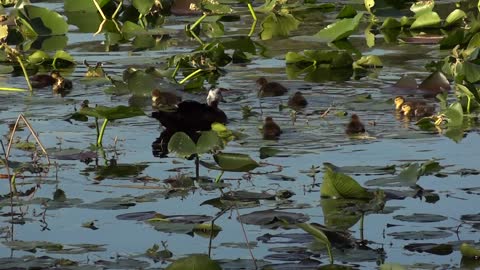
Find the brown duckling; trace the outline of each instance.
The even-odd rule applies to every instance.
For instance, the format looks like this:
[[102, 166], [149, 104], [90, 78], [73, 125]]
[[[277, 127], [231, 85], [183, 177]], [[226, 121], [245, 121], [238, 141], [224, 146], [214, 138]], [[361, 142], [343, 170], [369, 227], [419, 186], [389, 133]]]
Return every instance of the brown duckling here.
[[300, 91], [298, 91], [288, 99], [288, 106], [295, 108], [299, 108], [307, 106], [308, 102]]
[[59, 75], [58, 71], [53, 71], [49, 74], [39, 74], [32, 76], [29, 78], [32, 86], [34, 88], [43, 88], [45, 87], [54, 85], [56, 83], [56, 79], [57, 75]]
[[54, 77], [56, 81], [55, 82], [53, 85], [53, 90], [56, 92], [61, 92], [65, 90], [69, 90], [72, 89], [73, 86], [72, 81], [64, 78], [58, 74], [59, 75]]
[[347, 135], [353, 135], [363, 133], [365, 133], [365, 128], [363, 124], [360, 120], [357, 114], [352, 114], [351, 119], [348, 125], [347, 126], [345, 131]]
[[417, 100], [408, 100], [408, 101], [402, 96], [397, 96], [394, 100], [395, 107], [397, 111], [401, 111], [402, 105], [404, 104], [408, 104], [414, 106], [423, 106], [427, 105], [425, 101]]
[[419, 106], [414, 106], [410, 104], [403, 104], [401, 110], [402, 113], [403, 111], [404, 116], [411, 117], [428, 117], [433, 115], [435, 111], [435, 108], [431, 106], [423, 106], [417, 105]]
[[257, 85], [261, 88], [259, 88], [258, 96], [261, 97], [265, 97], [280, 96], [287, 92], [287, 88], [280, 84], [281, 83], [273, 82], [268, 82], [266, 78], [262, 77], [256, 81]]
[[170, 92], [162, 92], [158, 89], [154, 89], [151, 94], [152, 94], [152, 106], [157, 106], [161, 105], [170, 106], [174, 106], [181, 102], [182, 98]]
[[152, 117], [160, 121], [160, 122], [165, 129], [172, 131], [182, 131], [188, 134], [197, 131], [202, 131], [211, 130], [211, 124], [216, 122], [226, 124], [227, 122], [227, 115], [220, 109], [218, 107], [219, 102], [224, 100], [221, 92], [228, 90], [223, 88], [210, 89], [205, 103], [189, 100], [180, 102], [175, 106], [173, 111], [167, 110], [169, 111], [161, 110], [152, 113]]
[[278, 125], [274, 122], [272, 117], [266, 117], [265, 120], [263, 127], [263, 138], [267, 140], [273, 140], [278, 139], [278, 138], [282, 132], [282, 131]]

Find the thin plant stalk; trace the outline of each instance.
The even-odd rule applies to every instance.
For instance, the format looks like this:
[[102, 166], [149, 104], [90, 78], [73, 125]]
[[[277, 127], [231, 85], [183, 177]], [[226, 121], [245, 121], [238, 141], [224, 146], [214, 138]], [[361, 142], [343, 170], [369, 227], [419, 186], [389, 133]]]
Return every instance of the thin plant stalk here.
[[362, 213], [360, 221], [360, 239], [363, 243], [364, 239], [364, 213]]
[[237, 215], [238, 220], [241, 226], [242, 230], [246, 243], [246, 245], [248, 249], [253, 262], [256, 270], [257, 269], [258, 269], [257, 263], [251, 248], [249, 242], [244, 226], [240, 216], [239, 211], [237, 205], [235, 205], [235, 208]]
[[219, 218], [226, 212], [231, 209], [231, 207], [227, 207], [229, 208], [224, 209], [217, 214], [212, 220], [211, 222], [209, 242], [208, 251], [208, 256], [211, 257], [211, 248], [213, 240], [214, 230], [213, 231], [214, 226], [214, 222]]
[[252, 16], [254, 21], [256, 22], [257, 21], [257, 17], [255, 12], [251, 3], [247, 3], [247, 6]]
[[0, 91], [7, 91], [18, 92], [22, 92], [29, 91], [24, 89], [19, 88], [7, 87], [0, 87]]
[[257, 20], [254, 20], [251, 26], [251, 27], [250, 31], [248, 35], [250, 38], [253, 34], [256, 28]]
[[207, 15], [208, 14], [204, 13], [203, 14], [194, 24], [189, 27], [190, 32], [191, 31], [197, 27], [207, 16]]
[[195, 154], [195, 164], [196, 176], [196, 180], [199, 181], [199, 156], [198, 154]]
[[223, 169], [220, 174], [216, 177], [215, 182], [215, 183], [219, 183], [219, 182], [221, 179], [224, 173]]
[[195, 34], [194, 31], [190, 31], [190, 33], [194, 38], [194, 39], [200, 43], [202, 47], [205, 45], [203, 41], [202, 41], [200, 37], [197, 37], [199, 36]]
[[180, 81], [179, 84], [183, 84], [187, 81], [192, 78], [199, 73], [203, 71], [202, 69], [197, 69], [197, 70], [193, 72]]
[[6, 153], [6, 156], [10, 156], [9, 155], [12, 145], [14, 136], [20, 121], [21, 120], [23, 121], [35, 139], [42, 151], [45, 155], [49, 165], [50, 164], [51, 164], [48, 154], [45, 148], [31, 125], [28, 121], [24, 116], [23, 114], [19, 114], [12, 131], [9, 140], [9, 142]]
[[97, 146], [102, 146], [102, 142], [104, 134], [104, 132], [108, 123], [108, 119], [105, 118], [103, 123], [100, 129], [100, 131], [98, 135]]
[[5, 166], [7, 173], [9, 181], [10, 201], [11, 222], [11, 239], [13, 242], [14, 228], [14, 217], [13, 212], [14, 214], [13, 207], [13, 190], [12, 188], [10, 170], [8, 162], [8, 156], [4, 145], [3, 140], [0, 140], [1, 146], [4, 154], [5, 162]]
[[121, 1], [120, 2], [112, 16], [112, 19], [115, 19], [118, 14], [119, 13], [121, 8], [123, 5], [123, 0]]
[[19, 56], [16, 57], [16, 58], [22, 70], [27, 83], [28, 87], [30, 91], [33, 91], [33, 89], [29, 78], [26, 70], [24, 66], [23, 62]]
[[104, 21], [107, 20], [107, 19], [101, 8], [97, 2], [96, 0], [92, 0], [97, 9], [101, 16]]

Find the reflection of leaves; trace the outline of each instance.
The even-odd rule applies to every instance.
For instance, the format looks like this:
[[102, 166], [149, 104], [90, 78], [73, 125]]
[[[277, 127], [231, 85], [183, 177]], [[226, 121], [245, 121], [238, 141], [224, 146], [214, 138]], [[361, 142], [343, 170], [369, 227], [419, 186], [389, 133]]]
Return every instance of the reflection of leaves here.
[[106, 119], [113, 120], [128, 118], [145, 115], [143, 111], [137, 107], [130, 107], [121, 105], [114, 107], [99, 106], [92, 108], [94, 107], [85, 107], [80, 110], [79, 113], [87, 116], [94, 117], [102, 119]]
[[283, 221], [287, 222], [289, 224], [303, 223], [309, 219], [308, 217], [303, 214], [299, 213], [286, 212], [282, 211], [270, 210], [264, 210], [262, 211], [257, 211], [239, 216], [238, 218], [241, 222], [246, 224], [263, 225], [282, 225]]

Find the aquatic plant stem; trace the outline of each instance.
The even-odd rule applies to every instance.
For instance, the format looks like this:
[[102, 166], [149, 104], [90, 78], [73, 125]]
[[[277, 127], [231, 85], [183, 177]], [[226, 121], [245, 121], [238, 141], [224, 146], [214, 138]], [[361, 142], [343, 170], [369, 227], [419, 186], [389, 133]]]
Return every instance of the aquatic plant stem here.
[[193, 72], [180, 81], [179, 84], [183, 84], [187, 81], [193, 77], [197, 74], [203, 71], [202, 69], [197, 69], [197, 70]]
[[26, 70], [24, 66], [23, 62], [19, 56], [16, 57], [16, 58], [22, 70], [28, 86], [30, 91], [33, 91], [32, 85], [31, 84]]
[[199, 181], [199, 155], [197, 154], [195, 154], [195, 164], [196, 176], [196, 180]]
[[20, 92], [24, 92], [28, 90], [18, 88], [8, 87], [0, 87], [0, 91], [5, 91]]
[[190, 32], [191, 31], [197, 27], [207, 16], [207, 15], [208, 14], [204, 13], [203, 14], [194, 24], [189, 27]]
[[251, 37], [253, 34], [256, 28], [257, 21], [255, 19], [254, 22], [252, 24], [250, 31], [248, 35], [248, 37]]
[[97, 2], [96, 0], [92, 0], [97, 9], [101, 16], [103, 20], [107, 20], [107, 19], [101, 8]]
[[123, 0], [121, 1], [120, 2], [112, 16], [112, 19], [115, 19], [118, 14], [120, 10], [123, 5]]
[[360, 230], [359, 228], [360, 234], [360, 239], [363, 243], [364, 239], [364, 213], [362, 213], [360, 221]]
[[220, 174], [216, 177], [215, 182], [215, 183], [219, 183], [219, 182], [221, 179], [224, 173], [223, 169]]
[[243, 234], [244, 234], [245, 242], [246, 240], [246, 245], [248, 249], [253, 262], [256, 270], [257, 269], [258, 269], [257, 263], [252, 251], [252, 250], [250, 246], [248, 238], [245, 230], [244, 225], [241, 219], [237, 205], [235, 203], [235, 208], [237, 216], [237, 218], [241, 226]]
[[255, 12], [251, 3], [247, 3], [247, 6], [252, 16], [254, 21], [256, 22], [257, 21], [257, 17]]
[[214, 232], [214, 222], [226, 212], [231, 209], [231, 207], [227, 207], [229, 208], [224, 209], [217, 214], [212, 220], [211, 223], [210, 233], [208, 251], [208, 256], [211, 257], [211, 248], [213, 240]]
[[108, 123], [108, 119], [105, 118], [103, 123], [100, 129], [99, 136], [98, 134], [97, 146], [102, 146], [102, 142], [105, 129]]
[[471, 114], [470, 113], [471, 99], [468, 95], [467, 98], [467, 114]]

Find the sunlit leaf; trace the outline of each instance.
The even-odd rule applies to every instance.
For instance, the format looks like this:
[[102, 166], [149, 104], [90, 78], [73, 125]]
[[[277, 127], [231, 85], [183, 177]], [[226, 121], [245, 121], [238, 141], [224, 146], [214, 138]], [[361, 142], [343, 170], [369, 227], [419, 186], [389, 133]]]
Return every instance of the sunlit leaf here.
[[363, 17], [363, 13], [358, 13], [354, 18], [348, 19], [343, 19], [329, 25], [314, 35], [316, 37], [321, 41], [329, 43], [346, 38], [352, 34], [357, 28], [360, 22]]
[[150, 10], [155, 2], [155, 0], [132, 0], [132, 2], [133, 6], [137, 9], [140, 14], [145, 15], [149, 13], [150, 11]]
[[417, 2], [412, 4], [410, 10], [415, 13], [415, 18], [417, 18], [425, 14], [430, 13], [431, 13], [434, 7], [434, 1], [419, 1]]
[[193, 154], [197, 153], [196, 145], [195, 144], [192, 140], [186, 133], [182, 132], [176, 132], [170, 139], [168, 144], [168, 148], [169, 152], [175, 153], [178, 155], [183, 157], [187, 157]]
[[422, 15], [416, 18], [416, 19], [411, 26], [411, 29], [426, 28], [435, 28], [439, 27], [441, 22], [441, 18], [439, 16], [436, 12], [430, 12]]
[[226, 171], [243, 172], [247, 172], [252, 170], [258, 167], [260, 165], [249, 156], [250, 155], [235, 153], [219, 153], [214, 155], [214, 158], [216, 162], [222, 170]]
[[132, 107], [121, 105], [114, 107], [108, 107], [104, 106], [90, 107], [83, 108], [78, 112], [86, 116], [97, 117], [95, 118], [114, 120], [146, 115], [140, 108], [136, 107]]
[[473, 247], [473, 246], [466, 243], [462, 243], [462, 244], [460, 247], [460, 251], [462, 255], [462, 257], [474, 259], [476, 259], [480, 258], [480, 249]]
[[354, 179], [344, 174], [335, 172], [329, 167], [325, 167], [325, 171], [321, 188], [320, 192], [323, 197], [341, 198], [360, 199], [369, 199], [374, 196], [364, 188], [357, 183]]
[[223, 143], [221, 139], [217, 134], [215, 131], [204, 131], [200, 133], [202, 134], [198, 140], [196, 147], [196, 152], [197, 154], [201, 154], [209, 152], [213, 150], [218, 150], [223, 148]]
[[466, 14], [463, 10], [459, 9], [455, 9], [455, 10], [451, 12], [448, 16], [445, 21], [445, 26], [450, 26], [455, 24], [459, 22], [464, 18], [468, 16]]
[[210, 259], [208, 255], [204, 254], [195, 254], [177, 260], [170, 264], [165, 270], [223, 270], [218, 263]]
[[68, 29], [68, 25], [65, 20], [61, 15], [54, 11], [46, 8], [30, 5], [25, 5], [23, 9], [24, 14], [26, 19], [38, 35], [63, 35], [67, 33]]
[[288, 36], [290, 32], [297, 29], [300, 23], [293, 15], [289, 14], [281, 14], [271, 13], [264, 19], [261, 25], [262, 26], [262, 30], [260, 34], [262, 40], [266, 40], [270, 39], [274, 37], [284, 37]]
[[336, 17], [337, 19], [352, 18], [356, 16], [357, 15], [357, 11], [356, 10], [353, 6], [349, 5], [344, 5], [343, 7], [337, 15]]

